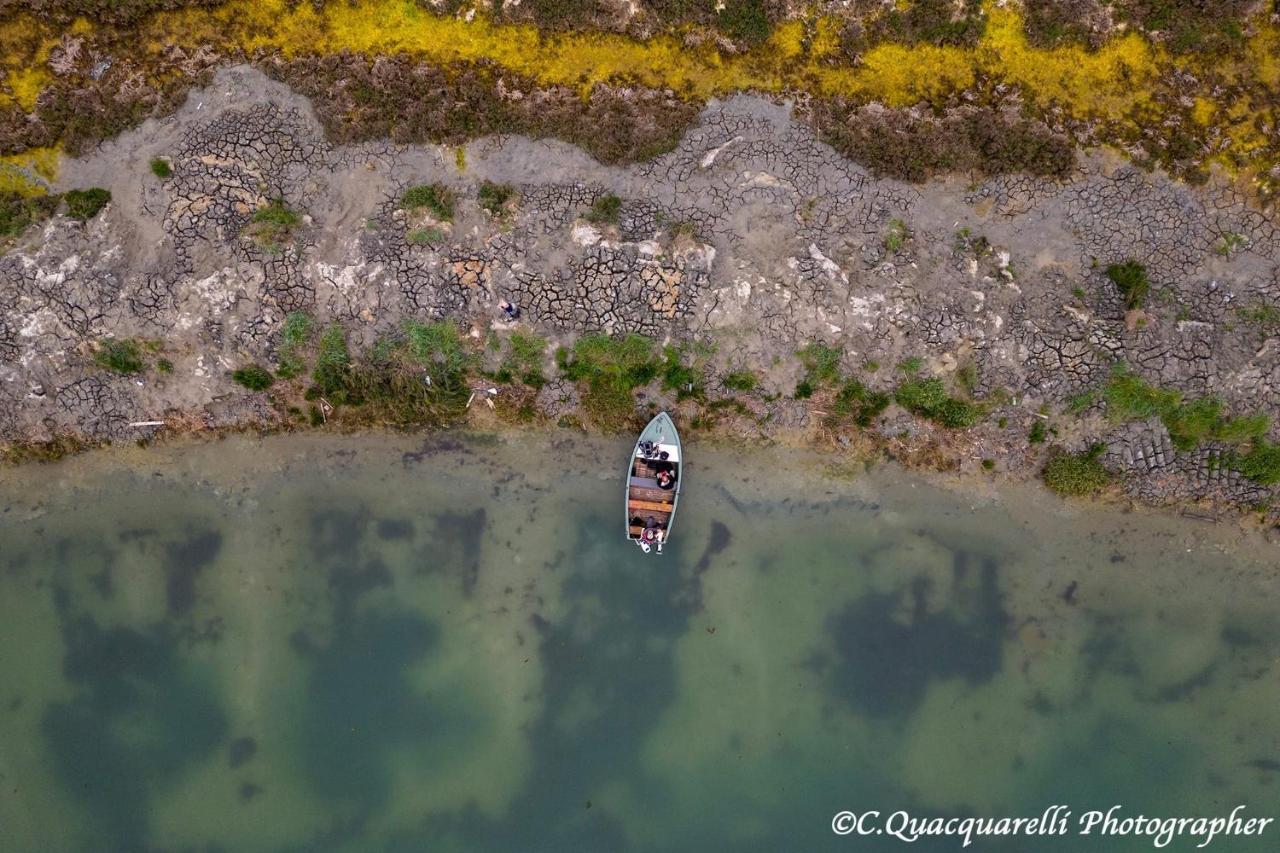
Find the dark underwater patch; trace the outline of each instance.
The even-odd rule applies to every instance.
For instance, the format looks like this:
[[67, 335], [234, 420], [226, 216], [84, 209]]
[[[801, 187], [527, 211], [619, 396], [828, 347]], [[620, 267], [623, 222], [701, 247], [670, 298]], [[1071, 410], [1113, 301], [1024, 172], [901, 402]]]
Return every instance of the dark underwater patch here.
[[[599, 536], [611, 519], [585, 513], [579, 520], [560, 568], [566, 579], [562, 588], [563, 613], [552, 621], [535, 612], [530, 618], [543, 670], [542, 713], [527, 732], [534, 759], [528, 783], [501, 819], [488, 818], [473, 807], [434, 817], [422, 827], [398, 837], [387, 849], [427, 850], [438, 837], [456, 838], [470, 850], [606, 851], [621, 853], [635, 848], [626, 835], [621, 818], [601, 804], [601, 792], [617, 784], [637, 784], [643, 792], [645, 779], [636, 775], [648, 737], [678, 694], [672, 648], [689, 629], [689, 617], [698, 598], [699, 580], [688, 572], [653, 570], [655, 564], [643, 562], [633, 545]], [[680, 541], [673, 542], [672, 559], [680, 559]]]
[[431, 573], [442, 573], [459, 577], [464, 594], [471, 595], [478, 580], [481, 563], [481, 545], [488, 522], [488, 514], [484, 506], [469, 512], [453, 511], [438, 513], [433, 516], [434, 531], [429, 538], [429, 544], [422, 554], [421, 571]]
[[378, 555], [369, 556], [366, 539], [373, 522], [371, 516], [365, 511], [327, 510], [313, 514], [311, 518], [311, 545], [315, 559], [321, 565], [329, 564], [328, 580], [335, 602], [335, 617], [341, 621], [351, 615], [358, 600], [372, 590], [393, 585], [394, 579], [390, 570]]
[[695, 565], [694, 570], [695, 575], [699, 575], [706, 571], [710, 566], [712, 559], [727, 548], [732, 538], [729, 528], [722, 522], [714, 520], [711, 527], [710, 539], [703, 553]]
[[376, 529], [379, 537], [386, 540], [397, 540], [411, 538], [414, 532], [414, 526], [411, 520], [404, 519], [384, 519], [378, 521]]
[[200, 573], [215, 560], [222, 547], [222, 533], [210, 530], [191, 534], [184, 540], [167, 546], [168, 564], [166, 576], [166, 592], [169, 612], [173, 615], [181, 615], [190, 611], [195, 605], [197, 598], [196, 582]]
[[338, 625], [329, 643], [297, 642], [294, 648], [307, 657], [312, 670], [308, 679], [306, 712], [299, 724], [308, 782], [319, 795], [337, 804], [356, 807], [357, 819], [340, 833], [357, 832], [361, 823], [387, 803], [393, 780], [387, 768], [388, 757], [408, 747], [418, 747], [435, 739], [455, 737], [470, 723], [465, 714], [452, 709], [451, 697], [425, 697], [409, 682], [409, 669], [434, 649], [439, 639], [436, 626], [411, 613], [353, 615]]
[[240, 737], [231, 741], [228, 747], [228, 764], [231, 769], [237, 769], [249, 761], [257, 754], [257, 741], [251, 737]]
[[227, 727], [224, 713], [209, 691], [186, 674], [175, 652], [179, 645], [163, 625], [139, 630], [125, 627], [103, 628], [89, 618], [71, 614], [69, 595], [55, 587], [55, 597], [67, 650], [63, 666], [64, 676], [81, 690], [72, 701], [50, 703], [40, 723], [58, 779], [67, 791], [81, 800], [98, 825], [98, 850], [147, 850], [147, 796], [176, 778], [188, 766], [203, 759], [223, 741]]
[[1009, 621], [998, 586], [998, 570], [994, 560], [983, 558], [976, 572], [971, 571], [972, 556], [964, 552], [954, 553], [955, 600], [950, 610], [930, 614], [926, 605], [929, 582], [921, 577], [897, 593], [865, 595], [830, 620], [837, 660], [829, 669], [837, 695], [857, 710], [876, 717], [906, 717], [913, 713], [923, 700], [930, 682], [959, 676], [976, 685], [987, 682], [1000, 671]]

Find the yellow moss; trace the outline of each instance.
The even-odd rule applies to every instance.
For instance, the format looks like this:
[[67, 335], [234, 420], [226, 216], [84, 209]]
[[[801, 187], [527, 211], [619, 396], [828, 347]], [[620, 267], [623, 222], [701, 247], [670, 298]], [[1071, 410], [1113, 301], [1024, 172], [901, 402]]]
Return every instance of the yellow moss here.
[[815, 23], [813, 37], [810, 50], [813, 59], [818, 60], [838, 54], [841, 48], [840, 38], [841, 24], [837, 19], [827, 17], [818, 19]]
[[1216, 108], [1212, 102], [1205, 98], [1196, 97], [1192, 111], [1192, 118], [1198, 124], [1206, 127], [1210, 125], [1214, 115]]
[[1022, 19], [1012, 9], [991, 9], [987, 30], [978, 49], [983, 72], [1022, 87], [1037, 101], [1062, 105], [1081, 117], [1118, 119], [1151, 99], [1149, 87], [1156, 77], [1163, 54], [1138, 34], [1132, 33], [1110, 40], [1101, 50], [1089, 51], [1077, 46], [1042, 49], [1033, 48], [1026, 40]]
[[[988, 80], [1013, 86], [1034, 106], [1059, 109], [1069, 118], [1103, 120], [1115, 128], [1168, 118], [1153, 91], [1161, 76], [1177, 69], [1205, 69], [1260, 96], [1245, 96], [1243, 104], [1215, 106], [1204, 91], [1192, 114], [1198, 122], [1231, 122], [1226, 160], [1239, 160], [1270, 144], [1255, 127], [1258, 117], [1267, 114], [1266, 97], [1280, 87], [1280, 28], [1259, 17], [1240, 57], [1173, 57], [1135, 32], [1116, 37], [1094, 52], [1072, 45], [1043, 50], [1028, 44], [1019, 12], [987, 3], [988, 25], [978, 45], [971, 47], [883, 44], [869, 50], [858, 67], [838, 66], [829, 60], [839, 52], [840, 20], [821, 17], [781, 24], [765, 45], [743, 55], [725, 55], [709, 42], [690, 49], [678, 35], [659, 36], [640, 42], [612, 32], [583, 32], [544, 36], [533, 27], [497, 23], [481, 15], [471, 21], [433, 15], [411, 0], [356, 0], [315, 5], [294, 0], [232, 0], [212, 8], [195, 7], [154, 14], [126, 35], [141, 52], [156, 56], [176, 45], [192, 48], [206, 43], [224, 54], [280, 51], [286, 56], [348, 52], [409, 55], [438, 65], [485, 60], [544, 85], [567, 85], [586, 95], [597, 82], [670, 88], [688, 97], [707, 98], [744, 90], [795, 91], [903, 106], [926, 100], [943, 100]], [[53, 24], [20, 16], [0, 25], [0, 65], [13, 101], [28, 110], [46, 81], [48, 51], [61, 34]], [[68, 29], [87, 35], [98, 26], [79, 19]]]
[[48, 194], [49, 186], [56, 180], [60, 153], [54, 148], [34, 148], [19, 154], [0, 157], [0, 192], [15, 192], [24, 196], [34, 196]]
[[24, 111], [29, 112], [34, 110], [37, 97], [50, 80], [50, 75], [41, 68], [25, 68], [9, 71], [6, 75], [5, 82], [12, 98]]

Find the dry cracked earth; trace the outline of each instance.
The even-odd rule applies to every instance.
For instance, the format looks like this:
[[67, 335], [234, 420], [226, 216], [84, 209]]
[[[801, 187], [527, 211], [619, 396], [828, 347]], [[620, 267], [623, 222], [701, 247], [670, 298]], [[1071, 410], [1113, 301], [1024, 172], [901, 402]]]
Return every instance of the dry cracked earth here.
[[[1195, 396], [1216, 392], [1232, 410], [1278, 412], [1280, 342], [1249, 307], [1280, 303], [1280, 229], [1221, 183], [1198, 189], [1095, 156], [1064, 182], [1005, 176], [975, 186], [956, 179], [919, 186], [877, 179], [818, 141], [781, 106], [746, 96], [710, 104], [676, 150], [640, 166], [607, 169], [568, 145], [501, 136], [471, 143], [463, 161], [452, 148], [385, 144], [329, 145], [305, 100], [247, 67], [226, 69], [175, 114], [125, 134], [63, 167], [60, 185], [110, 188], [112, 205], [86, 224], [59, 215], [0, 257], [0, 438], [17, 441], [73, 432], [94, 441], [148, 438], [162, 421], [212, 428], [271, 422], [280, 416], [264, 397], [233, 384], [228, 372], [247, 362], [273, 363], [280, 324], [291, 310], [345, 323], [356, 346], [366, 346], [407, 317], [496, 321], [501, 298], [521, 305], [523, 322], [562, 342], [583, 331], [637, 331], [659, 339], [700, 339], [717, 344], [716, 372], [751, 367], [766, 378], [747, 404], [764, 436], [818, 429], [813, 405], [790, 397], [801, 370], [794, 352], [808, 340], [837, 345], [872, 386], [891, 387], [902, 359], [922, 357], [925, 372], [944, 376], [972, 364], [976, 395], [998, 395], [990, 419], [950, 445], [963, 468], [989, 457], [1011, 472], [1035, 470], [1038, 456], [1025, 440], [1032, 421], [1102, 383], [1120, 360], [1150, 381]], [[1214, 445], [1177, 451], [1159, 420], [1118, 425], [1088, 410], [1057, 436], [1070, 449], [1105, 440], [1106, 460], [1131, 494], [1158, 501], [1216, 498], [1256, 505], [1272, 492], [1214, 463]], [[436, 181], [452, 185], [461, 200], [455, 221], [438, 241], [409, 241], [410, 220], [397, 201], [408, 186]], [[161, 340], [173, 372], [120, 377], [95, 366], [90, 347], [107, 336]], [[241, 234], [255, 209], [278, 196], [306, 215], [294, 244], [268, 254]], [[1143, 318], [1131, 317], [1103, 268], [1128, 257], [1147, 265], [1154, 293]], [[497, 222], [478, 208], [474, 192], [482, 178], [516, 186], [520, 204], [508, 222]], [[903, 440], [940, 431], [893, 408], [875, 429]], [[595, 199], [610, 191], [623, 199], [617, 227], [596, 227], [581, 218]], [[538, 399], [551, 416], [572, 405], [572, 389], [553, 381]], [[162, 181], [147, 169], [155, 155], [171, 159], [174, 173]]]

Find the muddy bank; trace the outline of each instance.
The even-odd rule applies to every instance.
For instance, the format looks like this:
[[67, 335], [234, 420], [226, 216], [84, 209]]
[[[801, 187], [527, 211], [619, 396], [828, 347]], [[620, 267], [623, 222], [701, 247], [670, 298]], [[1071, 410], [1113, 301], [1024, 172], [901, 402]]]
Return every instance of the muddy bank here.
[[[1273, 318], [1280, 317], [1280, 231], [1224, 185], [1195, 188], [1094, 157], [1063, 178], [1000, 177], [972, 186], [953, 180], [914, 185], [878, 179], [821, 143], [784, 108], [746, 95], [709, 104], [673, 152], [631, 167], [605, 167], [570, 145], [501, 135], [458, 147], [328, 143], [308, 100], [242, 66], [222, 71], [170, 118], [146, 123], [62, 168], [60, 187], [103, 186], [112, 203], [85, 223], [60, 215], [22, 235], [0, 261], [0, 434], [11, 444], [70, 436], [89, 442], [148, 440], [169, 431], [378, 423], [316, 387], [322, 330], [338, 328], [355, 364], [404, 333], [405, 323], [453, 319], [475, 362], [458, 390], [478, 397], [439, 420], [551, 421], [608, 429], [629, 426], [627, 417], [582, 405], [593, 380], [554, 352], [593, 332], [645, 335], [659, 360], [627, 388], [637, 418], [655, 406], [674, 407], [693, 431], [768, 441], [815, 441], [967, 471], [1031, 477], [1054, 450], [1094, 452], [1125, 493], [1155, 502], [1203, 501], [1264, 509], [1274, 488], [1237, 461], [1265, 441], [1269, 420], [1245, 436], [1230, 429], [1232, 416], [1275, 414], [1280, 377]], [[1183, 411], [1112, 394], [1119, 369], [1185, 404], [1220, 400], [1217, 422], [1190, 432]], [[231, 375], [252, 365], [295, 375], [254, 393]], [[1106, 271], [1132, 260], [1147, 284], [1138, 305]], [[134, 341], [140, 370], [120, 373], [103, 354], [108, 341]], [[449, 212], [404, 201], [414, 186], [432, 186], [449, 197]], [[520, 370], [503, 369], [514, 333], [539, 342]], [[296, 353], [283, 330], [289, 315], [309, 317], [312, 335]], [[924, 390], [964, 403], [963, 412], [926, 405]], [[289, 213], [287, 225], [262, 221], [274, 202]], [[498, 307], [505, 299], [521, 309], [514, 323]], [[487, 183], [511, 190], [496, 205]]]

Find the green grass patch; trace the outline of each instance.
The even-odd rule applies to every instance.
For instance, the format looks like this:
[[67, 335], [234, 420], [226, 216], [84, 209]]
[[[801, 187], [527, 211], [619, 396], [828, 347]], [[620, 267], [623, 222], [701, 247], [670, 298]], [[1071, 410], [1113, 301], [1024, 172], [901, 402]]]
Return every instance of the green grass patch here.
[[1111, 482], [1112, 476], [1098, 459], [1105, 450], [1105, 446], [1097, 443], [1087, 451], [1079, 453], [1070, 453], [1059, 450], [1047, 462], [1041, 473], [1045, 485], [1053, 491], [1062, 496], [1082, 496], [1094, 493], [1103, 488]]
[[1180, 391], [1163, 389], [1146, 382], [1122, 365], [1115, 368], [1101, 395], [1107, 406], [1108, 416], [1117, 421], [1138, 420], [1157, 417], [1165, 424], [1175, 448], [1189, 450], [1206, 441], [1220, 441], [1237, 444], [1253, 441], [1265, 435], [1270, 425], [1268, 416], [1260, 413], [1237, 417], [1227, 416], [1222, 399], [1212, 395], [1185, 402]]
[[94, 187], [82, 190], [71, 190], [64, 194], [63, 198], [67, 206], [67, 216], [80, 221], [87, 221], [97, 215], [111, 200], [111, 193], [106, 189]]
[[595, 199], [591, 208], [584, 217], [589, 222], [599, 225], [614, 225], [618, 224], [622, 201], [620, 197], [611, 193], [607, 193]]
[[727, 0], [716, 16], [716, 25], [719, 30], [734, 41], [750, 46], [760, 45], [767, 40], [772, 30], [773, 24], [768, 6], [764, 0]]
[[828, 427], [834, 427], [849, 421], [863, 428], [871, 426], [874, 421], [889, 405], [891, 398], [889, 394], [871, 389], [856, 378], [849, 378], [842, 384], [831, 405], [826, 420]]
[[30, 225], [46, 220], [56, 211], [61, 199], [61, 195], [26, 197], [14, 192], [0, 193], [0, 237], [6, 238], [18, 236]]
[[1232, 468], [1250, 479], [1262, 485], [1273, 485], [1280, 482], [1280, 446], [1272, 443], [1263, 438], [1259, 438], [1253, 442], [1248, 451], [1242, 454], [1235, 454], [1229, 462]]
[[1037, 418], [1033, 423], [1028, 436], [1029, 443], [1034, 444], [1042, 444], [1047, 440], [1048, 428], [1045, 421]]
[[351, 365], [351, 357], [348, 349], [345, 331], [341, 325], [333, 324], [326, 328], [320, 337], [316, 362], [312, 375], [313, 381], [324, 395], [337, 396], [347, 388], [348, 371]]
[[407, 210], [427, 210], [434, 219], [443, 222], [453, 221], [455, 200], [453, 191], [441, 184], [436, 184], [412, 186], [401, 195], [401, 203]]
[[499, 370], [519, 379], [522, 384], [535, 388], [541, 388], [546, 382], [542, 368], [547, 343], [545, 338], [541, 335], [516, 331], [511, 334], [507, 341], [507, 349]]
[[146, 368], [142, 356], [142, 346], [134, 339], [107, 339], [100, 342], [94, 354], [94, 361], [98, 366], [116, 373], [126, 375], [141, 373]]
[[172, 174], [172, 166], [169, 160], [161, 157], [155, 157], [150, 162], [149, 167], [151, 172], [157, 177], [161, 179], [168, 179]]
[[291, 379], [305, 372], [306, 366], [302, 352], [310, 341], [313, 325], [310, 316], [303, 312], [292, 312], [286, 316], [279, 333], [280, 341], [277, 350], [277, 375], [283, 379]]
[[480, 185], [477, 192], [477, 199], [480, 207], [496, 217], [506, 213], [507, 205], [514, 198], [515, 190], [509, 185], [483, 181]]
[[427, 228], [420, 228], [409, 231], [406, 236], [406, 242], [411, 245], [417, 246], [434, 245], [439, 245], [445, 242], [446, 236], [441, 229], [433, 227]]
[[806, 370], [805, 379], [814, 387], [838, 382], [840, 377], [840, 360], [843, 354], [839, 348], [829, 346], [819, 342], [814, 342], [807, 345], [797, 353]]
[[676, 392], [677, 401], [692, 398], [701, 399], [705, 397], [705, 384], [706, 364], [704, 354], [686, 345], [668, 346], [663, 348], [662, 359], [659, 370], [664, 390]]
[[889, 225], [883, 240], [884, 247], [888, 252], [893, 253], [900, 251], [910, 236], [910, 232], [905, 222], [900, 219], [895, 218], [890, 220]]
[[749, 369], [743, 369], [727, 373], [722, 379], [724, 387], [730, 390], [746, 393], [755, 390], [759, 383], [758, 378], [754, 372]]
[[571, 350], [560, 349], [557, 353], [557, 361], [565, 378], [580, 384], [583, 390], [582, 402], [585, 413], [600, 427], [613, 428], [629, 424], [634, 418], [634, 390], [652, 381], [658, 375], [659, 365], [654, 356], [654, 343], [649, 338], [633, 333], [617, 337], [596, 333], [579, 338]]
[[1268, 331], [1280, 326], [1280, 307], [1262, 302], [1257, 303], [1237, 309], [1237, 313], [1241, 320], [1254, 324]]
[[982, 406], [950, 396], [940, 378], [928, 378], [910, 378], [899, 384], [894, 396], [899, 405], [916, 415], [926, 418], [949, 428], [966, 428], [972, 426], [982, 416]]
[[265, 391], [273, 384], [274, 378], [269, 371], [257, 364], [252, 364], [235, 370], [232, 374], [233, 381], [252, 391]]
[[460, 382], [473, 361], [456, 322], [446, 319], [427, 323], [409, 320], [404, 326], [407, 351], [412, 360], [432, 371], [433, 382], [448, 384]]
[[296, 228], [301, 221], [301, 215], [286, 205], [282, 198], [276, 198], [254, 212], [245, 231], [252, 241], [267, 253], [275, 253], [292, 240]]
[[1124, 299], [1126, 309], [1133, 310], [1143, 308], [1150, 291], [1150, 281], [1145, 267], [1137, 261], [1132, 259], [1119, 263], [1109, 265], [1104, 272], [1115, 285]]

